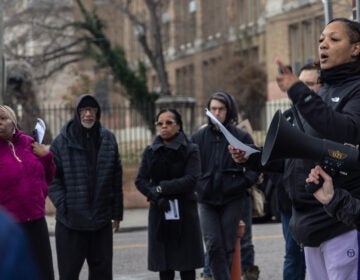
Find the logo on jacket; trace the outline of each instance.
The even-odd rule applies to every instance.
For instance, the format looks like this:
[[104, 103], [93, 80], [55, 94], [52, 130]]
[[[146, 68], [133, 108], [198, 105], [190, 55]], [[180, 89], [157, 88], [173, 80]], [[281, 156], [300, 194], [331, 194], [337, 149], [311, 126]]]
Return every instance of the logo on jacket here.
[[340, 98], [341, 97], [335, 97], [331, 98], [332, 103], [333, 102], [337, 102], [335, 103], [339, 102]]
[[329, 148], [328, 152], [329, 156], [335, 159], [339, 160], [343, 160], [349, 156], [345, 153], [340, 152], [342, 151], [336, 150], [330, 150]]
[[354, 249], [351, 249], [347, 250], [347, 256], [350, 257], [354, 257], [355, 255], [355, 250]]

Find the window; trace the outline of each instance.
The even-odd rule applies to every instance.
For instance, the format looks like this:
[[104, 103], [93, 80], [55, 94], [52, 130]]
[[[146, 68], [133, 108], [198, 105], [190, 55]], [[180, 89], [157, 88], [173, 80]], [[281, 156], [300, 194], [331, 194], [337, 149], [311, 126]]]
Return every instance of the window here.
[[302, 61], [301, 44], [300, 29], [298, 24], [293, 24], [295, 25], [291, 25], [289, 30], [290, 34], [289, 39], [290, 37], [290, 41], [291, 49], [290, 47], [291, 52], [292, 64], [295, 72], [296, 74], [300, 70], [300, 66], [302, 63], [301, 59]]
[[314, 37], [313, 26], [310, 21], [304, 21], [302, 24], [303, 36], [302, 41], [304, 42], [303, 46], [304, 58], [304, 63], [311, 62], [309, 61], [314, 61], [314, 51], [313, 51], [315, 43]]
[[192, 96], [195, 88], [194, 73], [194, 67], [191, 63], [190, 65], [184, 66], [180, 68], [176, 69], [176, 94], [179, 95]]
[[324, 21], [323, 17], [319, 17], [315, 18], [311, 18], [306, 20], [289, 26], [289, 34], [290, 44], [291, 60], [292, 66], [295, 73], [298, 73], [301, 67], [302, 66], [307, 63], [312, 62], [318, 59], [318, 40], [321, 32], [324, 26]]
[[195, 40], [196, 34], [196, 2], [192, 0], [182, 0], [177, 2], [176, 0], [175, 5], [177, 5], [176, 10], [177, 11], [176, 16], [175, 25], [176, 23], [176, 30], [178, 35], [177, 40], [177, 44], [180, 50], [184, 50], [187, 48], [192, 47]]

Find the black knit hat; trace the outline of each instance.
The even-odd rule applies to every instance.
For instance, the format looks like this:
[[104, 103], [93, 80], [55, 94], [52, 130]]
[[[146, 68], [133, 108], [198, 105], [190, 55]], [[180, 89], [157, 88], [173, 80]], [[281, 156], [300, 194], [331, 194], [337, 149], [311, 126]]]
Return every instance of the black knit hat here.
[[89, 96], [85, 96], [80, 102], [78, 106], [78, 109], [83, 108], [90, 107], [95, 108], [99, 108], [99, 106], [95, 99], [94, 98]]

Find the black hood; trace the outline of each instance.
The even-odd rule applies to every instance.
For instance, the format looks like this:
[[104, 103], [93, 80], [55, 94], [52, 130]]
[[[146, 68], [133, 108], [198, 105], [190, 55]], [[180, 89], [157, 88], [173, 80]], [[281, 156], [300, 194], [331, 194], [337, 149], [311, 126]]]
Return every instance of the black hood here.
[[[237, 120], [237, 111], [236, 106], [234, 103], [232, 96], [225, 92], [223, 92], [219, 91], [212, 94], [209, 99], [207, 105], [207, 109], [210, 110], [210, 104], [212, 100], [216, 100], [223, 103], [226, 106], [227, 112], [225, 120], [223, 124], [225, 127], [232, 120]], [[213, 124], [208, 116], [208, 122], [210, 125], [214, 125]]]
[[85, 107], [94, 107], [98, 108], [98, 110], [96, 116], [96, 122], [100, 122], [101, 110], [99, 103], [95, 97], [93, 95], [89, 94], [81, 94], [83, 95], [79, 96], [76, 102], [75, 109], [75, 117], [74, 115], [76, 121], [80, 122], [80, 116], [79, 112], [80, 104], [82, 107], [84, 103], [88, 104], [90, 104]]
[[[88, 143], [89, 138], [94, 142], [96, 147], [98, 147], [100, 140], [100, 122], [101, 110], [98, 102], [95, 97], [89, 94], [82, 94], [77, 100], [75, 108], [74, 117], [74, 125], [72, 126], [74, 135], [80, 144], [85, 147]], [[96, 120], [94, 125], [92, 128], [88, 129], [82, 126], [80, 118], [79, 108], [84, 106], [89, 107], [97, 107], [98, 109], [96, 116]], [[83, 104], [86, 103], [86, 105]]]

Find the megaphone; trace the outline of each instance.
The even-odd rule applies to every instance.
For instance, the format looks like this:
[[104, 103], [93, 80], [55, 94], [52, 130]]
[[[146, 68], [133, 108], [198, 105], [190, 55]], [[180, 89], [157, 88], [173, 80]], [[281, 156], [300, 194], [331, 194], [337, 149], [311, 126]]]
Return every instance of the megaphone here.
[[352, 145], [343, 144], [328, 140], [314, 137], [306, 134], [292, 126], [285, 118], [279, 109], [274, 115], [267, 133], [261, 157], [261, 164], [265, 165], [270, 161], [275, 160], [292, 158], [313, 160], [317, 162], [329, 172], [333, 174], [340, 172], [346, 175], [349, 170], [360, 169], [360, 164], [358, 160], [359, 156], [359, 151]]

